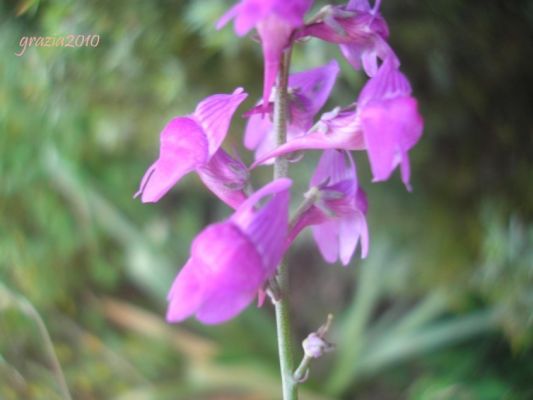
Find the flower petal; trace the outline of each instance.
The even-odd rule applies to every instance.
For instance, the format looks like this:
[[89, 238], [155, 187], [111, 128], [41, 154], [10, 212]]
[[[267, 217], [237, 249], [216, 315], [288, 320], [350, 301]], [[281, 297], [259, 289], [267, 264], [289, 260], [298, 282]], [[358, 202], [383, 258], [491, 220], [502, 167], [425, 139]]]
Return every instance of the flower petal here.
[[245, 165], [239, 160], [233, 158], [221, 148], [211, 158], [208, 163], [197, 168], [197, 173], [204, 184], [219, 198], [231, 207], [236, 208], [245, 201], [246, 197], [244, 189], [248, 181], [248, 171]]
[[270, 115], [266, 114], [257, 114], [253, 113], [249, 118], [246, 127], [244, 137], [244, 144], [247, 149], [252, 150], [258, 148], [261, 143], [264, 139], [272, 130], [272, 123]]
[[342, 181], [349, 180], [357, 188], [357, 177], [355, 169], [355, 164], [351, 155], [350, 152], [331, 149], [324, 151], [315, 170], [315, 172], [310, 182], [311, 186], [318, 186], [327, 180], [329, 185], [327, 186], [336, 184]]
[[329, 263], [334, 263], [337, 261], [339, 249], [339, 225], [337, 219], [330, 219], [330, 220], [319, 225], [315, 225], [311, 227], [314, 239], [325, 261]]
[[241, 88], [237, 88], [232, 94], [217, 94], [209, 97], [199, 103], [193, 115], [203, 129], [208, 140], [209, 152], [209, 156], [213, 156], [221, 145], [226, 135], [230, 125], [231, 120], [235, 111], [248, 95]]
[[160, 154], [158, 160], [151, 166], [143, 177], [139, 191], [135, 195], [135, 197], [142, 194], [142, 202], [156, 202], [171, 189], [171, 187], [177, 183], [181, 177], [207, 161], [208, 153], [207, 155], [208, 145], [203, 130], [192, 118], [179, 117], [174, 119], [166, 125], [161, 134], [160, 145]]
[[168, 322], [179, 322], [193, 315], [201, 304], [203, 300], [205, 284], [202, 282], [201, 271], [201, 266], [195, 265], [195, 261], [190, 258], [174, 280], [172, 287], [167, 298], [169, 302], [166, 318]]
[[308, 25], [297, 33], [297, 38], [309, 36], [316, 37], [325, 41], [339, 44], [342, 53], [356, 70], [362, 67], [369, 76], [374, 76], [378, 69], [378, 58], [383, 61], [388, 58], [396, 58], [392, 50], [385, 41], [389, 34], [388, 27], [384, 19], [378, 14], [379, 2], [375, 4], [374, 10], [370, 10], [368, 2], [364, 1], [349, 2], [346, 7], [338, 6], [330, 7], [326, 15], [319, 21]]
[[286, 244], [286, 248], [288, 248], [296, 238], [302, 230], [309, 226], [313, 225], [317, 225], [327, 221], [328, 217], [321, 211], [316, 207], [312, 206], [299, 217], [290, 228], [287, 237]]
[[313, 131], [306, 135], [295, 138], [280, 146], [273, 151], [261, 157], [250, 166], [251, 169], [265, 163], [267, 160], [300, 150], [319, 150], [334, 149], [359, 150], [364, 148], [363, 138], [359, 130], [359, 125], [355, 119], [350, 126], [341, 127], [330, 132], [325, 132], [318, 130]]
[[214, 224], [204, 230], [195, 240], [192, 247], [192, 256], [201, 267], [205, 288], [205, 292], [202, 304], [199, 307], [196, 316], [202, 323], [213, 324], [223, 322], [234, 317], [250, 304], [261, 287], [266, 278], [261, 259], [253, 244], [237, 226], [229, 221], [224, 223]]
[[[241, 9], [241, 4], [237, 4], [232, 7], [217, 21], [216, 25], [216, 29], [219, 30], [223, 28], [230, 20], [236, 17]], [[253, 23], [248, 27], [244, 27], [248, 29], [245, 29], [244, 32], [239, 31], [237, 32], [239, 36], [242, 36], [253, 27]]]
[[370, 5], [368, 0], [351, 0], [347, 3], [346, 8], [348, 10], [352, 10], [362, 12], [369, 12], [371, 9]]
[[293, 0], [289, 1], [281, 0], [242, 0], [224, 14], [216, 24], [218, 30], [235, 17], [235, 30], [238, 36], [243, 36], [261, 21], [271, 15], [275, 15], [282, 19], [293, 27], [297, 27], [303, 25], [303, 17], [312, 4], [312, 0]]
[[407, 151], [418, 141], [422, 133], [422, 119], [418, 113], [416, 100], [411, 97], [401, 97], [396, 99], [372, 103], [366, 106], [361, 113], [361, 117], [364, 136], [374, 180], [379, 181], [387, 180], [398, 164], [403, 163], [403, 180], [408, 186], [409, 178], [409, 171], [407, 161]]
[[347, 44], [340, 44], [339, 46], [342, 54], [352, 66], [356, 70], [361, 69], [362, 65], [362, 56], [365, 51], [365, 49], [360, 46]]
[[[336, 79], [339, 69], [338, 63], [334, 60], [322, 66], [305, 71], [294, 73], [289, 76], [289, 90], [291, 94], [289, 102], [289, 123], [287, 129], [288, 138], [290, 139], [304, 135], [312, 126], [314, 117], [327, 100]], [[276, 143], [271, 116], [258, 115], [255, 108], [249, 118], [245, 133], [245, 146], [251, 150], [256, 149], [255, 156], [256, 160], [276, 149]]]
[[[347, 215], [340, 219], [339, 224], [339, 251], [340, 259], [343, 265], [348, 265], [354, 253], [360, 239], [363, 235], [363, 231], [366, 231], [366, 238], [368, 235], [367, 230], [368, 230], [365, 216], [360, 212], [356, 212], [350, 215]], [[364, 248], [362, 246], [362, 258], [366, 257], [368, 250], [368, 244], [366, 240]]]
[[270, 0], [273, 3], [274, 3], [273, 10], [277, 15], [285, 20], [295, 28], [296, 28], [304, 24], [303, 18], [305, 14], [310, 8], [314, 0]]
[[[277, 143], [277, 139], [276, 135], [274, 131], [270, 131], [263, 139], [258, 146], [255, 151], [254, 155], [255, 161], [263, 157], [276, 149]], [[274, 159], [270, 159], [264, 163], [270, 165], [274, 163]]]
[[292, 33], [293, 27], [284, 20], [273, 14], [272, 14], [262, 20], [257, 26], [257, 30], [261, 39], [264, 63], [263, 105], [265, 108], [269, 101], [271, 92], [277, 77], [283, 52], [287, 48]]
[[[296, 91], [297, 96], [293, 102], [298, 109], [298, 97], [308, 100], [303, 106], [305, 112], [310, 118], [310, 124], [313, 118], [319, 110], [323, 107], [327, 100], [334, 85], [339, 72], [340, 68], [336, 60], [331, 60], [330, 62], [322, 66], [304, 71], [291, 74], [289, 78], [289, 89]], [[310, 125], [304, 129], [309, 129]]]
[[398, 70], [396, 61], [392, 58], [388, 58], [380, 67], [376, 75], [371, 78], [364, 86], [358, 98], [357, 103], [360, 109], [373, 100], [386, 100], [410, 95], [412, 91], [411, 86], [407, 78]]
[[[293, 184], [290, 179], [282, 178], [272, 182], [256, 192], [243, 203], [232, 217], [232, 221], [237, 224], [254, 244], [261, 256], [266, 273], [269, 275], [273, 273], [282, 256], [285, 249], [285, 242], [288, 227], [289, 187]], [[263, 198], [270, 195], [273, 195], [272, 199], [258, 210], [255, 210], [256, 204]]]

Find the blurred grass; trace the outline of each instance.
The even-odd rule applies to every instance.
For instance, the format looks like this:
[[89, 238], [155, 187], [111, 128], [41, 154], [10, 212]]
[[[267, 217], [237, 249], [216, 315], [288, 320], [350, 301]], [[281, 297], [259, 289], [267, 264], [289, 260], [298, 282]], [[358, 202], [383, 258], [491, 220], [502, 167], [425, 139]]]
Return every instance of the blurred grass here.
[[[206, 192], [195, 177], [188, 177], [155, 207], [131, 200], [143, 172], [157, 154], [158, 132], [172, 116], [189, 112], [203, 96], [244, 86], [251, 95], [243, 109], [253, 104], [260, 92], [261, 60], [257, 44], [248, 39], [237, 39], [229, 28], [216, 33], [213, 24], [231, 1], [23, 1], [0, 1], [0, 282], [11, 292], [21, 295], [41, 314], [74, 399], [270, 399], [279, 397], [275, 342], [271, 310], [252, 307], [234, 321], [218, 327], [205, 327], [192, 321], [175, 327], [164, 324], [164, 300], [173, 276], [187, 258], [191, 239], [206, 224], [231, 213]], [[323, 264], [308, 235], [299, 240], [290, 255], [295, 293], [292, 303], [298, 341], [318, 326], [330, 311], [337, 315], [333, 335], [339, 351], [314, 364], [303, 399], [527, 399], [533, 397], [531, 354], [533, 331], [533, 184], [533, 123], [530, 112], [533, 7], [529, 1], [466, 2], [443, 0], [427, 2], [410, 1], [383, 3], [383, 13], [391, 24], [391, 40], [412, 83], [426, 122], [425, 136], [412, 153], [413, 194], [406, 193], [397, 177], [385, 184], [371, 184], [366, 157], [357, 155], [359, 174], [370, 200], [371, 257], [346, 269]], [[1, 307], [0, 316], [0, 399], [60, 399], [60, 392], [41, 336], [21, 309]], [[334, 47], [312, 40], [295, 50], [294, 69], [299, 70], [337, 58], [343, 71], [330, 105], [351, 103], [364, 80], [362, 74], [353, 72]], [[15, 57], [21, 36], [59, 36], [73, 33], [100, 34], [101, 42], [97, 48], [31, 48], [21, 57]], [[317, 155], [310, 155], [292, 169], [297, 188], [305, 188]], [[240, 147], [243, 122], [235, 120], [228, 144]], [[257, 181], [269, 179], [266, 171], [259, 171]]]

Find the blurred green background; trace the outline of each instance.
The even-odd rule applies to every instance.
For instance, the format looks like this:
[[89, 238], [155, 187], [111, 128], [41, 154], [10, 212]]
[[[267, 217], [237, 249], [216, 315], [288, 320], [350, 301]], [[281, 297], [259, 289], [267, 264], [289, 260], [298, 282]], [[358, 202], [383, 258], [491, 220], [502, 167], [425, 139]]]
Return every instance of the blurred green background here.
[[[236, 319], [221, 326], [205, 327], [191, 320], [173, 327], [164, 323], [165, 297], [173, 278], [188, 256], [190, 241], [205, 224], [229, 216], [230, 210], [204, 189], [196, 176], [188, 176], [157, 205], [143, 205], [132, 197], [146, 168], [158, 154], [158, 133], [172, 116], [189, 113], [203, 96], [243, 86], [251, 94], [240, 114], [260, 96], [262, 66], [258, 44], [248, 38], [237, 39], [230, 27], [216, 33], [213, 24], [232, 2], [219, 0], [0, 1], [0, 399], [62, 399], [60, 384], [61, 370], [74, 399], [279, 399], [279, 382], [272, 306], [252, 307]], [[336, 316], [332, 337], [339, 350], [315, 363], [303, 392], [303, 399], [533, 399], [533, 96], [533, 1], [404, 0], [383, 2], [382, 12], [390, 24], [391, 41], [413, 86], [425, 120], [425, 136], [411, 154], [413, 193], [406, 193], [397, 175], [387, 183], [371, 184], [366, 156], [358, 155], [359, 174], [370, 200], [371, 253], [367, 261], [354, 260], [348, 268], [323, 263], [308, 233], [299, 239], [291, 252], [292, 305], [297, 344], [331, 312]], [[342, 65], [342, 74], [327, 107], [353, 102], [365, 78], [346, 64], [336, 46], [309, 40], [295, 49], [294, 70], [317, 66], [335, 57]], [[100, 34], [97, 48], [29, 48], [22, 57], [15, 56], [22, 36], [59, 36], [70, 34]], [[291, 170], [298, 190], [304, 190], [317, 158], [314, 153]], [[236, 117], [227, 145], [240, 147], [243, 121]], [[269, 171], [263, 167], [254, 177], [256, 185], [267, 181]]]

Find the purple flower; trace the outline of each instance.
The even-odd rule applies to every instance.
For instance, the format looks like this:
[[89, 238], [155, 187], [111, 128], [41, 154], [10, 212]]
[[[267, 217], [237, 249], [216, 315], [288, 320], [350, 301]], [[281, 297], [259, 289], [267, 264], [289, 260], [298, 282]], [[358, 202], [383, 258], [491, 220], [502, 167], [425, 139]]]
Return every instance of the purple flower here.
[[[313, 126], [313, 119], [326, 102], [335, 82], [340, 69], [337, 61], [333, 60], [322, 66], [305, 71], [294, 73], [289, 76], [288, 88], [289, 96], [289, 123], [287, 129], [289, 139], [303, 135]], [[256, 149], [256, 159], [273, 150], [276, 144], [276, 140], [271, 117], [259, 114], [262, 109], [262, 104], [253, 109], [246, 128], [244, 143], [247, 148], [251, 150]]]
[[255, 27], [261, 40], [265, 65], [264, 72], [263, 104], [266, 108], [273, 85], [274, 85], [283, 51], [289, 46], [293, 30], [303, 25], [303, 15], [311, 8], [312, 0], [242, 0], [228, 11], [217, 23], [218, 30], [231, 19], [235, 19], [235, 32], [241, 37]]
[[383, 181], [388, 179], [396, 167], [400, 164], [402, 180], [410, 191], [410, 167], [408, 151], [413, 148], [420, 138], [423, 130], [423, 120], [419, 113], [416, 99], [411, 96], [412, 89], [408, 80], [392, 63], [386, 61], [380, 68], [377, 75], [368, 81], [358, 98], [361, 126], [373, 176], [375, 181]]
[[331, 6], [324, 8], [319, 19], [298, 32], [297, 38], [309, 36], [316, 37], [329, 42], [339, 44], [343, 54], [355, 69], [363, 68], [369, 76], [374, 76], [378, 69], [378, 59], [384, 60], [391, 57], [398, 67], [399, 62], [386, 40], [389, 34], [388, 27], [385, 21], [379, 13], [380, 0], [375, 1], [374, 9], [370, 7], [368, 0], [350, 0], [346, 6]]
[[361, 255], [364, 259], [368, 253], [368, 228], [366, 220], [366, 215], [368, 206], [365, 193], [358, 186], [355, 164], [351, 155], [348, 151], [330, 150], [325, 150], [322, 156], [310, 183], [311, 188], [319, 189], [317, 201], [297, 220], [289, 233], [289, 243], [296, 237], [299, 232], [307, 226], [311, 226], [314, 239], [322, 255], [326, 262], [333, 263], [340, 259], [343, 265], [347, 265], [350, 261], [360, 240], [361, 242]]
[[410, 170], [408, 152], [422, 136], [423, 122], [418, 112], [417, 102], [411, 95], [411, 87], [406, 77], [397, 69], [393, 60], [386, 60], [380, 67], [377, 74], [366, 83], [358, 98], [357, 107], [351, 106], [343, 110], [337, 109], [323, 115], [321, 119], [310, 131], [307, 135], [293, 139], [254, 163], [252, 168], [268, 159], [296, 151], [311, 149], [322, 149], [367, 150], [374, 180], [379, 181], [387, 180], [396, 167], [400, 165], [403, 182], [410, 191]]
[[[168, 295], [169, 305], [166, 318], [170, 322], [179, 322], [194, 314], [199, 321], [208, 324], [220, 323], [232, 318], [246, 308], [264, 284], [274, 273], [285, 249], [288, 222], [289, 188], [292, 183], [289, 179], [282, 178], [268, 184], [248, 198], [227, 221], [213, 224], [204, 229], [194, 240], [191, 247], [191, 256], [176, 278]], [[259, 201], [270, 194], [272, 198], [264, 206], [258, 206]]]
[[159, 157], [149, 168], [142, 179], [139, 190], [134, 197], [141, 195], [142, 202], [156, 202], [170, 190], [185, 174], [203, 167], [209, 168], [209, 163], [217, 152], [228, 131], [233, 114], [242, 101], [248, 96], [241, 88], [237, 88], [232, 94], [221, 94], [213, 95], [200, 102], [192, 115], [181, 117], [176, 117], [167, 124], [160, 135], [160, 152]]

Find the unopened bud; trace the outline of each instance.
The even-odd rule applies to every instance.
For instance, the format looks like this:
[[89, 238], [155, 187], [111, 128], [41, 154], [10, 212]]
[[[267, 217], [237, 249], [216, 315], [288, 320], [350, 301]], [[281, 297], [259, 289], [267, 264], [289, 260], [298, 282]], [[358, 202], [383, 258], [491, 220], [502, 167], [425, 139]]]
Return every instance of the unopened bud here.
[[317, 334], [318, 333], [312, 332], [314, 333], [309, 334], [307, 338], [302, 343], [304, 351], [306, 356], [313, 358], [319, 358], [325, 353], [329, 352], [333, 350], [335, 346], [327, 341], [322, 337]]

